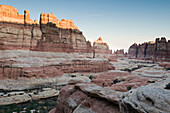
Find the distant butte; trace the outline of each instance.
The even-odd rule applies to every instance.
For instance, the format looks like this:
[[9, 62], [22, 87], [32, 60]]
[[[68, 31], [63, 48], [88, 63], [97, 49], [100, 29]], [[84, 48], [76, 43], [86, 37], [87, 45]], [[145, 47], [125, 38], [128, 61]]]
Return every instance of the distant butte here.
[[109, 54], [107, 53], [111, 54], [112, 52], [112, 50], [109, 50], [109, 47], [107, 43], [105, 41], [104, 43], [102, 37], [100, 37], [96, 40], [98, 41], [94, 41], [93, 46], [94, 49], [96, 53], [97, 53]]

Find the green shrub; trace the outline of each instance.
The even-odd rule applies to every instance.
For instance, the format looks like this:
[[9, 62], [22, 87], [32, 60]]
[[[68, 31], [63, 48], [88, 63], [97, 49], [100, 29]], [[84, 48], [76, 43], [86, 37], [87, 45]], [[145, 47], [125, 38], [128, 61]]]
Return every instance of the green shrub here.
[[113, 84], [115, 84], [119, 82], [117, 78], [114, 80], [113, 79]]
[[81, 74], [81, 76], [84, 76], [84, 74]]
[[120, 80], [123, 81], [127, 81], [124, 79]]
[[132, 89], [132, 86], [128, 86], [127, 89], [130, 90]]
[[92, 81], [93, 78], [92, 74], [91, 76], [90, 74], [89, 79], [91, 79]]
[[168, 83], [164, 89], [170, 89], [170, 83]]

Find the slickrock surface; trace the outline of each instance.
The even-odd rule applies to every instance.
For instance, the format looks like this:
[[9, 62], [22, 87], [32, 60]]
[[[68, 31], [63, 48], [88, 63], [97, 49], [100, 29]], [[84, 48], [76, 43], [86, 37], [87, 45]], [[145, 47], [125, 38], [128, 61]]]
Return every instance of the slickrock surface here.
[[0, 57], [0, 66], [1, 64], [0, 71], [0, 77], [1, 79], [6, 78], [15, 78], [24, 77], [28, 78], [35, 77], [37, 78], [42, 77], [49, 77], [60, 76], [64, 74], [62, 73], [68, 73], [85, 72], [89, 72], [87, 73], [94, 72], [102, 72], [110, 70], [114, 70], [114, 67], [110, 64], [108, 60], [103, 58], [93, 58], [95, 59], [86, 58], [86, 56], [81, 56], [77, 53], [62, 53], [44, 52], [40, 52], [21, 50], [8, 50], [4, 51], [0, 51], [1, 56]]
[[58, 96], [59, 92], [59, 90], [57, 90], [49, 88], [48, 90], [34, 91], [30, 93], [27, 93], [23, 91], [21, 92], [13, 92], [5, 94], [1, 94], [0, 97], [0, 105], [8, 105], [16, 103], [21, 103], [31, 101], [33, 100], [44, 99], [56, 96]]
[[157, 38], [154, 43], [153, 41], [152, 43], [152, 41], [147, 43], [147, 42], [137, 45], [136, 43], [131, 46], [130, 47], [128, 51], [128, 53], [130, 56], [130, 58], [134, 58], [147, 59], [158, 61], [170, 61], [170, 40], [166, 41], [166, 38], [164, 37], [160, 38], [162, 39]]
[[31, 100], [31, 98], [28, 94], [24, 93], [22, 95], [18, 95], [8, 96], [4, 97], [0, 96], [0, 105], [7, 105], [15, 103], [19, 103], [26, 102]]
[[111, 72], [103, 73], [97, 76], [93, 79], [92, 79], [91, 83], [96, 84], [102, 87], [107, 87], [114, 90], [122, 92], [125, 92], [131, 89], [134, 89], [141, 86], [146, 85], [152, 82], [154, 80], [151, 80], [137, 76], [133, 74], [128, 73], [128, 72], [117, 71], [113, 71]]
[[168, 79], [154, 83], [134, 89], [124, 93], [122, 92], [116, 91], [109, 88], [99, 86], [95, 84], [79, 83], [81, 84], [70, 85], [66, 86], [62, 89], [58, 98], [58, 102], [55, 109], [52, 110], [51, 113], [79, 113], [83, 112], [106, 113], [156, 113], [160, 112], [165, 113], [169, 113], [170, 111], [169, 112], [170, 102], [169, 104], [170, 94], [169, 89], [165, 89], [165, 87], [169, 82], [169, 77]]
[[55, 113], [78, 113], [87, 112], [94, 113], [92, 112], [99, 113], [108, 113], [106, 112], [115, 113], [120, 113], [118, 105], [119, 97], [119, 96], [121, 93], [105, 88], [92, 84], [77, 84], [74, 86], [75, 85], [70, 85], [63, 88], [60, 92], [60, 94], [58, 98], [58, 103], [55, 110]]
[[165, 86], [169, 83], [170, 79], [167, 79], [167, 80], [159, 82], [152, 84], [150, 84], [146, 86], [140, 87], [130, 92], [125, 93], [122, 97], [121, 108], [123, 113], [169, 113], [170, 111], [170, 91], [169, 89], [165, 89]]

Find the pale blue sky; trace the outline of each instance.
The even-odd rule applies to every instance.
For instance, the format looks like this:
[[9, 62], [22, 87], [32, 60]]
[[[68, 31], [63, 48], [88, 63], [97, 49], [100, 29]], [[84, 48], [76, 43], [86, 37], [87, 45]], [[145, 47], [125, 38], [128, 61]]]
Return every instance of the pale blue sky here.
[[28, 9], [30, 12], [31, 19], [39, 19], [40, 14], [41, 12], [48, 13], [52, 12], [56, 15], [59, 20], [63, 19], [72, 19], [75, 21], [75, 25], [82, 31], [85, 36], [87, 40], [93, 41], [97, 39], [98, 37], [102, 36], [104, 41], [108, 42], [112, 50], [124, 48], [123, 49], [127, 50], [129, 46], [135, 42], [140, 43], [146, 41], [151, 41], [158, 37], [163, 36], [170, 40], [170, 0], [0, 0], [0, 4], [10, 5], [16, 7], [20, 14], [23, 14], [24, 10]]

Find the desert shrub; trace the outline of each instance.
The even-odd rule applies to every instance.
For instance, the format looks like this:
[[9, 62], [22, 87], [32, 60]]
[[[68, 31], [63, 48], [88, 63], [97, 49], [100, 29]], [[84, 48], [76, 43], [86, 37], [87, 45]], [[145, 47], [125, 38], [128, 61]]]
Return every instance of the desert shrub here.
[[115, 84], [119, 82], [117, 78], [114, 80], [113, 81], [114, 85]]
[[89, 79], [91, 79], [92, 81], [93, 78], [92, 74], [91, 76], [90, 74]]
[[84, 76], [84, 74], [81, 74], [81, 76]]
[[132, 88], [132, 86], [128, 86], [127, 89], [127, 90], [131, 90]]
[[168, 83], [164, 89], [170, 89], [170, 83]]
[[39, 94], [38, 93], [37, 91], [32, 93], [35, 95]]
[[76, 75], [71, 75], [72, 78], [76, 77]]
[[120, 80], [123, 81], [127, 81], [124, 79]]

